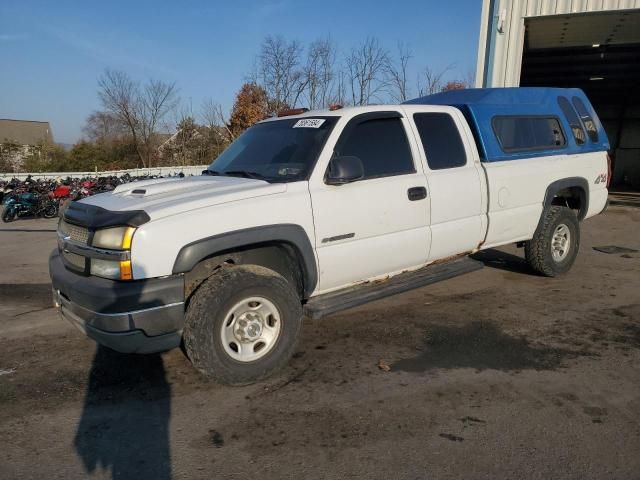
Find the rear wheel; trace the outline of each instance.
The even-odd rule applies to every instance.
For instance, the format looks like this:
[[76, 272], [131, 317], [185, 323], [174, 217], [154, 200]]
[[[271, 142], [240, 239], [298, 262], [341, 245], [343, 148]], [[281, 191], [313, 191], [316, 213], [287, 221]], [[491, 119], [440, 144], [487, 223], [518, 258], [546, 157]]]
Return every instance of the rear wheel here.
[[188, 356], [196, 368], [205, 375], [221, 383], [233, 385], [239, 385], [252, 383], [273, 373], [285, 365], [292, 355], [297, 344], [302, 324], [302, 308], [296, 289], [283, 277], [270, 269], [252, 265], [226, 267], [203, 283], [192, 297], [186, 312], [184, 334], [184, 345]]
[[570, 208], [559, 206], [553, 206], [543, 213], [542, 221], [535, 233], [533, 239], [525, 243], [525, 257], [530, 266], [538, 273], [545, 276], [552, 277], [565, 273], [570, 270], [578, 253], [580, 237], [579, 223], [575, 214]]
[[44, 207], [42, 211], [42, 213], [43, 217], [48, 219], [53, 218], [55, 218], [58, 214], [58, 208], [57, 204], [53, 202], [48, 202]]

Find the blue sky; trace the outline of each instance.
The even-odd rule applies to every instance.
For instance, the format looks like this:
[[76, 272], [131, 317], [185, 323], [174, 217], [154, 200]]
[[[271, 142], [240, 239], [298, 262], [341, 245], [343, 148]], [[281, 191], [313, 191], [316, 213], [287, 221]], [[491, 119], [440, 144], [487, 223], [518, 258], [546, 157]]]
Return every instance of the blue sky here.
[[481, 5], [481, 0], [435, 1], [428, 0], [386, 1], [335, 0], [198, 1], [184, 0], [167, 3], [156, 1], [122, 1], [92, 2], [4, 0], [0, 4], [0, 117], [50, 121], [57, 142], [72, 143], [78, 140], [87, 114], [100, 107], [96, 92], [98, 77], [106, 67], [124, 70], [137, 80], [153, 78], [177, 82], [181, 99], [197, 110], [203, 99], [211, 97], [228, 109], [232, 105], [234, 95], [250, 71], [262, 40], [268, 34], [279, 34], [306, 44], [315, 39], [330, 36], [343, 55], [368, 36], [377, 36], [389, 51], [394, 51], [399, 40], [412, 48], [412, 72], [429, 65], [437, 70], [451, 64], [457, 65], [450, 77], [462, 77], [475, 67]]

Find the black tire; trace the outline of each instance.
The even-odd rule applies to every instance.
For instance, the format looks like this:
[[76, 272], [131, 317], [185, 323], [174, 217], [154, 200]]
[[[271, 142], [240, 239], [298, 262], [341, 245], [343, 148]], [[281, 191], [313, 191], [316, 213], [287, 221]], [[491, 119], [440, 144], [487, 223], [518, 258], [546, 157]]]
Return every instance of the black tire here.
[[47, 219], [55, 218], [58, 214], [58, 208], [57, 204], [53, 202], [48, 202], [50, 203], [46, 204], [42, 212], [43, 217]]
[[[228, 266], [222, 269], [203, 283], [192, 296], [187, 307], [183, 336], [184, 346], [188, 356], [195, 368], [208, 377], [220, 383], [230, 385], [244, 385], [252, 383], [272, 374], [287, 364], [295, 350], [302, 326], [302, 306], [295, 288], [283, 277], [277, 273], [264, 267], [253, 265]], [[230, 355], [223, 344], [222, 333], [228, 315], [232, 308], [245, 299], [253, 297], [264, 297], [276, 307], [280, 318], [279, 334], [266, 354], [255, 361], [239, 361]]]
[[[578, 253], [580, 241], [580, 229], [578, 220], [575, 214], [571, 209], [561, 206], [553, 206], [543, 212], [543, 217], [539, 226], [534, 235], [533, 239], [525, 243], [525, 256], [526, 260], [534, 271], [543, 276], [552, 277], [568, 272], [572, 266]], [[564, 247], [554, 257], [553, 248], [553, 240], [557, 232], [562, 238], [563, 225], [568, 231], [568, 238]]]
[[16, 219], [15, 218], [15, 213], [13, 209], [9, 208], [6, 206], [2, 206], [1, 213], [2, 222], [7, 223], [11, 222]]

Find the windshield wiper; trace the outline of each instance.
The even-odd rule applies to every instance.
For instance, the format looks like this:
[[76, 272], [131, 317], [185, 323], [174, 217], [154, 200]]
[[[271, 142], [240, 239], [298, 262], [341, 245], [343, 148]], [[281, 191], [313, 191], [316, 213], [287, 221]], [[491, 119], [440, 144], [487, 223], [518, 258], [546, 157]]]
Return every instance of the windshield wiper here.
[[264, 180], [267, 178], [266, 177], [256, 172], [248, 171], [243, 171], [237, 170], [239, 171], [227, 171], [223, 172], [224, 175], [235, 176], [239, 176], [252, 179], [260, 180]]

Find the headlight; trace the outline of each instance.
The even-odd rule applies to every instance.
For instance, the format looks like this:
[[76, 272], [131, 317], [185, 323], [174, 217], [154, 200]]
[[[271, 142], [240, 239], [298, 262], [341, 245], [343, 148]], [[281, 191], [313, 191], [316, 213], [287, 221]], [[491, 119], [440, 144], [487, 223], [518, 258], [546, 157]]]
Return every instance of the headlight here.
[[[95, 231], [91, 245], [94, 247], [112, 250], [131, 250], [132, 239], [136, 229], [129, 226], [123, 226], [100, 229]], [[90, 258], [90, 271], [91, 275], [118, 280], [133, 280], [132, 269], [130, 260], [108, 260], [97, 258]]]
[[130, 249], [133, 235], [135, 231], [134, 227], [124, 226], [126, 227], [115, 227], [96, 230], [93, 238], [92, 245], [96, 247], [108, 249], [123, 250]]
[[69, 236], [70, 234], [70, 230], [69, 225], [65, 220], [61, 218], [59, 221], [58, 226], [58, 232], [63, 236]]
[[90, 266], [90, 271], [92, 275], [100, 276], [105, 278], [118, 279], [120, 278], [120, 261], [114, 261], [98, 259], [93, 258], [95, 259], [91, 259]]
[[92, 258], [90, 261], [90, 271], [91, 275], [118, 280], [131, 280], [132, 276], [131, 261], [129, 260], [117, 261]]

